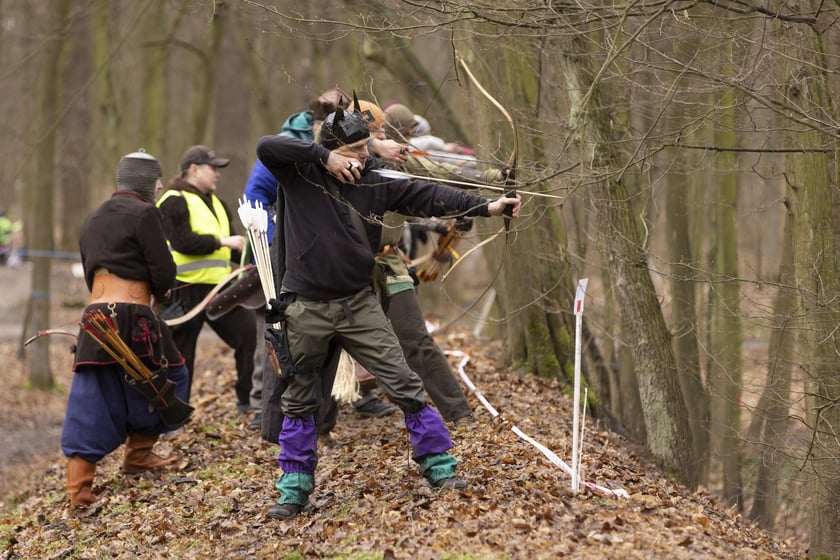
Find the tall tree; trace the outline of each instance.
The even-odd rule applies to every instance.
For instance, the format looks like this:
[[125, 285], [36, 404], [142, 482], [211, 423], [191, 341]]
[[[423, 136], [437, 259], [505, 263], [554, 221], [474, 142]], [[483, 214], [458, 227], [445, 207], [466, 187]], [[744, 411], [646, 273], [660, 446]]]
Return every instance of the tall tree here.
[[90, 20], [83, 11], [73, 13], [68, 23], [66, 64], [63, 65], [61, 77], [63, 84], [64, 97], [67, 101], [60, 116], [61, 121], [58, 130], [57, 172], [56, 183], [58, 187], [56, 194], [59, 204], [58, 213], [60, 228], [57, 246], [63, 251], [74, 254], [78, 252], [78, 233], [83, 217], [93, 202], [88, 200], [91, 190], [87, 187], [91, 180], [92, 138], [92, 107], [89, 84], [92, 69]]
[[[31, 196], [25, 208], [25, 219], [38, 227], [30, 227], [28, 242], [33, 252], [32, 287], [29, 304], [31, 311], [31, 326], [34, 331], [46, 330], [50, 325], [50, 278], [52, 253], [54, 249], [54, 237], [53, 233], [56, 148], [56, 129], [58, 122], [61, 99], [60, 87], [61, 81], [53, 78], [60, 75], [61, 57], [64, 45], [68, 13], [72, 0], [59, 0], [47, 16], [47, 27], [40, 57], [37, 88], [39, 113], [39, 134], [35, 148], [36, 174]], [[30, 384], [34, 387], [44, 389], [52, 387], [53, 379], [49, 356], [49, 341], [47, 337], [41, 337], [32, 343], [28, 359]]]
[[782, 257], [778, 281], [778, 290], [773, 307], [774, 314], [768, 347], [769, 351], [766, 383], [750, 425], [748, 442], [753, 444], [757, 467], [754, 497], [749, 517], [765, 530], [773, 530], [779, 506], [779, 489], [783, 476], [783, 468], [788, 462], [785, 450], [789, 421], [791, 378], [794, 355], [795, 331], [795, 316], [798, 300], [793, 286], [795, 281], [793, 259], [791, 220], [785, 220]]
[[[440, 87], [433, 78], [431, 72], [418, 56], [411, 42], [401, 37], [380, 34], [375, 39], [370, 35], [365, 35], [364, 52], [367, 59], [380, 65], [388, 71], [396, 81], [402, 84], [407, 100], [403, 102], [428, 117], [435, 125], [436, 133], [442, 133], [447, 138], [453, 138], [471, 146], [471, 140], [466, 129], [448, 102]], [[445, 121], [435, 119], [439, 114]]]
[[210, 18], [209, 35], [206, 44], [196, 51], [200, 58], [200, 69], [196, 76], [197, 80], [193, 87], [194, 98], [192, 102], [192, 125], [188, 131], [191, 137], [187, 139], [187, 145], [194, 143], [212, 144], [215, 134], [214, 109], [217, 97], [219, 73], [218, 62], [224, 36], [224, 32], [229, 14], [229, 6], [224, 2], [214, 2], [214, 8]]
[[[805, 464], [809, 478], [811, 502], [810, 558], [840, 557], [840, 507], [840, 459], [838, 455], [838, 431], [840, 427], [840, 377], [837, 373], [837, 353], [840, 341], [837, 329], [840, 319], [836, 296], [840, 291], [840, 272], [838, 268], [837, 219], [833, 212], [838, 203], [838, 175], [831, 172], [828, 158], [817, 150], [830, 145], [834, 150], [834, 163], [839, 153], [834, 128], [822, 132], [812, 126], [790, 131], [789, 144], [802, 146], [802, 152], [789, 154], [786, 165], [793, 234], [794, 267], [801, 306], [799, 340], [805, 389], [806, 421], [810, 432], [806, 449]], [[833, 66], [826, 60], [820, 36], [792, 35], [789, 48], [791, 55], [804, 62], [791, 65], [785, 101], [798, 108], [804, 115], [830, 114], [836, 120], [832, 98], [824, 72]]]
[[[710, 308], [711, 316], [708, 373], [711, 397], [711, 429], [713, 449], [720, 463], [723, 479], [723, 497], [729, 504], [737, 507], [740, 512], [743, 508], [743, 496], [741, 480], [740, 422], [741, 386], [741, 329], [739, 315], [740, 286], [736, 280], [739, 276], [737, 223], [738, 179], [735, 154], [731, 151], [722, 151], [715, 159], [712, 212], [715, 229], [714, 244], [710, 261]], [[731, 88], [724, 88], [719, 97], [720, 115], [714, 135], [718, 146], [732, 149], [736, 147], [735, 106], [736, 98]]]
[[639, 380], [642, 409], [647, 431], [648, 447], [665, 468], [690, 488], [697, 482], [696, 464], [685, 405], [680, 391], [677, 366], [671, 343], [671, 336], [663, 317], [647, 266], [638, 215], [633, 208], [633, 200], [621, 177], [612, 175], [623, 168], [614, 141], [615, 132], [600, 99], [600, 84], [579, 47], [568, 52], [576, 51], [582, 55], [565, 54], [559, 57], [558, 64], [563, 68], [568, 91], [577, 98], [569, 104], [575, 111], [569, 116], [578, 140], [582, 168], [593, 170], [591, 198], [598, 221], [602, 245], [619, 300], [619, 312]]
[[699, 360], [697, 320], [696, 275], [697, 265], [692, 248], [689, 224], [689, 191], [693, 186], [691, 181], [673, 181], [666, 187], [665, 200], [668, 226], [671, 232], [671, 242], [668, 246], [671, 275], [670, 287], [672, 295], [671, 320], [675, 358], [678, 366], [681, 391], [686, 404], [694, 449], [695, 458], [698, 462], [698, 483], [706, 480], [709, 420], [708, 394], [703, 381]]
[[[174, 34], [177, 25], [180, 21], [180, 11], [171, 20], [167, 17], [166, 6], [164, 0], [150, 0], [148, 13], [142, 22], [142, 36], [146, 39], [142, 44], [142, 94], [141, 101], [142, 105], [139, 141], [139, 146], [128, 146], [125, 150], [133, 150], [140, 146], [145, 147], [152, 154], [164, 153], [158, 149], [164, 149], [166, 137], [166, 119], [168, 115], [170, 98], [162, 93], [168, 91], [168, 83], [169, 50], [165, 34]], [[163, 27], [162, 22], [170, 23], [168, 27]]]
[[[110, 4], [107, 0], [95, 0], [91, 18], [92, 66], [96, 69], [93, 77], [92, 96], [96, 101], [97, 110], [91, 115], [94, 129], [98, 132], [95, 136], [97, 149], [91, 160], [91, 176], [96, 177], [111, 177], [114, 167], [115, 158], [119, 157], [120, 134], [123, 123], [123, 116], [117, 101], [115, 67], [111, 59], [116, 50], [112, 37], [112, 24]], [[98, 202], [104, 199], [113, 188], [113, 180], [99, 182], [93, 181], [88, 194], [90, 208], [95, 207]]]

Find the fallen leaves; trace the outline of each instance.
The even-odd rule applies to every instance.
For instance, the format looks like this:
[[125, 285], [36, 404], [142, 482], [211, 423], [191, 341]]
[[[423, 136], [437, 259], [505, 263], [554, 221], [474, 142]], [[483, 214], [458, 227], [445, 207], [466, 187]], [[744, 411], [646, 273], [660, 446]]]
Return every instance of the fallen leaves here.
[[119, 470], [123, 450], [116, 451], [98, 465], [96, 485], [109, 490], [109, 498], [87, 518], [71, 513], [65, 503], [63, 458], [54, 455], [46, 468], [31, 472], [30, 492], [17, 493], [19, 504], [3, 513], [0, 523], [2, 558], [108, 558], [114, 550], [117, 558], [280, 558], [293, 553], [312, 559], [356, 555], [360, 558], [431, 559], [457, 554], [484, 559], [535, 558], [729, 558], [758, 559], [802, 557], [802, 552], [729, 514], [714, 498], [703, 492], [689, 492], [664, 478], [657, 468], [641, 459], [621, 437], [588, 425], [583, 461], [583, 478], [608, 487], [627, 489], [629, 499], [600, 496], [586, 490], [573, 495], [567, 475], [509, 430], [514, 424], [564, 458], [569, 452], [570, 403], [557, 382], [497, 369], [488, 356], [499, 350], [460, 334], [440, 343], [487, 349], [483, 355], [474, 350], [467, 370], [479, 389], [502, 414], [493, 419], [472, 396], [477, 423], [453, 432], [454, 452], [469, 488], [461, 492], [440, 492], [429, 487], [416, 471], [401, 415], [365, 420], [344, 406], [330, 444], [321, 446], [315, 489], [309, 510], [290, 522], [267, 519], [265, 513], [278, 497], [274, 484], [280, 472], [275, 459], [279, 447], [264, 442], [246, 427], [251, 417], [236, 415], [232, 356], [214, 340], [199, 347], [198, 372], [193, 388], [196, 410], [192, 424], [158, 445], [182, 455], [179, 469], [127, 478]]

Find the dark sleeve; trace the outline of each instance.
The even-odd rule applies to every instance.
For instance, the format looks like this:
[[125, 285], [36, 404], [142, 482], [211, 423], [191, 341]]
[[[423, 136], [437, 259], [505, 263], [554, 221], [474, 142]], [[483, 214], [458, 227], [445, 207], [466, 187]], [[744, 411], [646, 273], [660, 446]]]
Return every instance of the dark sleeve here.
[[279, 135], [263, 136], [257, 143], [257, 154], [259, 159], [278, 179], [297, 163], [325, 163], [329, 156], [330, 151], [318, 144], [308, 141]]
[[162, 215], [165, 233], [173, 249], [185, 254], [196, 255], [210, 254], [220, 247], [220, 242], [215, 236], [208, 234], [197, 234], [191, 229], [189, 212], [187, 204], [182, 196], [171, 196], [162, 202], [159, 208]]
[[425, 217], [456, 217], [466, 216], [489, 217], [488, 199], [456, 188], [421, 180], [396, 178], [391, 180], [384, 191], [389, 199], [386, 209], [410, 216]]
[[149, 205], [140, 217], [138, 238], [148, 270], [152, 293], [157, 301], [163, 301], [167, 292], [175, 285], [176, 275], [176, 266], [168, 248], [161, 214], [156, 206]]
[[285, 240], [283, 235], [285, 219], [285, 200], [283, 192], [278, 189], [276, 204], [276, 224], [274, 237], [270, 245], [270, 254], [272, 262], [272, 267], [275, 272], [275, 289], [279, 292], [282, 285], [286, 267], [285, 264]]

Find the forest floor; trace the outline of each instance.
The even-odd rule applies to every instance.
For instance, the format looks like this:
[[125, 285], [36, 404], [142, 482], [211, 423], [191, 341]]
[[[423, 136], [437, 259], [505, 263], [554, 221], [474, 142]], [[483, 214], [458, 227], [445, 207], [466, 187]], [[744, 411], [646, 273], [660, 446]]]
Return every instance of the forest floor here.
[[[69, 510], [64, 490], [64, 460], [58, 445], [70, 376], [69, 337], [56, 337], [52, 346], [56, 391], [27, 390], [24, 362], [17, 360], [17, 339], [0, 340], [0, 351], [5, 363], [0, 394], [0, 496], [0, 559], [187, 558], [506, 559], [580, 558], [769, 559], [804, 558], [806, 537], [795, 514], [779, 522], [786, 532], [784, 538], [758, 529], [703, 489], [692, 492], [666, 478], [640, 447], [588, 420], [582, 461], [584, 488], [573, 494], [567, 474], [514, 432], [514, 426], [570, 463], [572, 402], [556, 381], [495, 367], [500, 348], [496, 342], [457, 333], [438, 339], [443, 348], [470, 355], [465, 371], [478, 390], [469, 396], [478, 422], [452, 433], [460, 473], [468, 484], [467, 490], [441, 493], [428, 487], [412, 462], [401, 414], [379, 419], [363, 419], [344, 406], [331, 441], [321, 445], [311, 510], [291, 521], [274, 521], [264, 515], [278, 497], [273, 484], [280, 473], [275, 459], [279, 449], [247, 429], [249, 415], [239, 415], [235, 410], [233, 356], [214, 336], [201, 338], [193, 388], [194, 417], [185, 429], [158, 443], [160, 453], [176, 452], [182, 457], [177, 469], [131, 476], [120, 473], [121, 448], [104, 459], [98, 467], [96, 487], [107, 492], [106, 500], [83, 516]], [[56, 327], [77, 320], [81, 309], [70, 307], [55, 310]], [[500, 412], [496, 418], [478, 401], [478, 392]], [[627, 492], [627, 498], [600, 492], [596, 489]]]

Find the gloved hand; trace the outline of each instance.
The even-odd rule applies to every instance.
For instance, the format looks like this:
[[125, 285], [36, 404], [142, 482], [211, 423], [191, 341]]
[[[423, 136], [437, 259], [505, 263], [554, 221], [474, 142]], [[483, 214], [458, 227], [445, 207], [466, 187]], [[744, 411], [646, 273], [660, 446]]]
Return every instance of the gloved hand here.
[[499, 171], [497, 179], [498, 182], [503, 183], [514, 180], [515, 176], [515, 169], [509, 166], [503, 166]]
[[474, 219], [471, 217], [460, 217], [455, 220], [454, 225], [458, 231], [464, 231], [464, 232], [472, 230]]
[[272, 325], [280, 322], [285, 319], [285, 310], [288, 305], [275, 298], [271, 298], [265, 308], [264, 314], [266, 323], [268, 325]]

